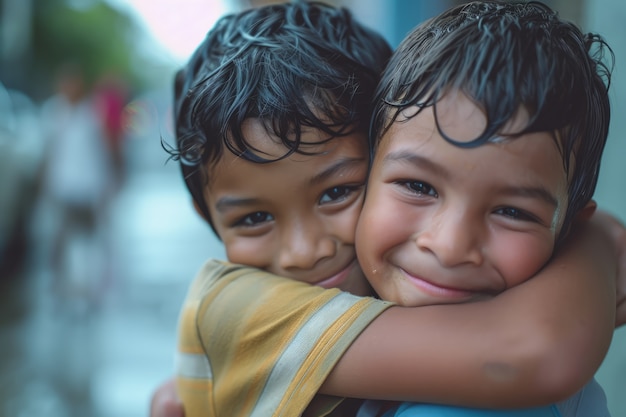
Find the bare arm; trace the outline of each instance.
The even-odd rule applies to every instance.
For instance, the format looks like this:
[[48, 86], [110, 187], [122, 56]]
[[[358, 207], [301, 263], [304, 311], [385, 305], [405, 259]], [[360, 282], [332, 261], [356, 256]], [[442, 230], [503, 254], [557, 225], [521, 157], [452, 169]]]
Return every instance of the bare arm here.
[[471, 304], [410, 308], [394, 307], [384, 312], [361, 335], [344, 355], [319, 392], [352, 397], [393, 399], [494, 407], [530, 406], [554, 402], [574, 393], [592, 377], [603, 359], [610, 344], [615, 323], [617, 251], [616, 234], [610, 235], [611, 225], [606, 214], [596, 214], [592, 220], [577, 226], [571, 239], [536, 277], [490, 300]]

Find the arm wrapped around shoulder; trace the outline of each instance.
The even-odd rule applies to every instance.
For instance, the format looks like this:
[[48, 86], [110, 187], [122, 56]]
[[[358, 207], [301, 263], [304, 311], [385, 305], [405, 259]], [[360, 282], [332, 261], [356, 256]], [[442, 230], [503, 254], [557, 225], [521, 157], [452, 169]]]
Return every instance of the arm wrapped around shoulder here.
[[594, 216], [590, 221], [576, 224], [568, 241], [559, 249], [550, 263], [533, 278], [490, 299], [476, 303], [412, 308], [392, 307], [384, 312], [368, 326], [342, 357], [322, 388], [323, 393], [361, 398], [425, 402], [493, 408], [530, 407], [547, 405], [572, 395], [588, 382], [601, 364], [611, 342], [615, 320], [615, 281], [617, 259], [614, 240], [607, 232], [607, 228], [597, 222]]

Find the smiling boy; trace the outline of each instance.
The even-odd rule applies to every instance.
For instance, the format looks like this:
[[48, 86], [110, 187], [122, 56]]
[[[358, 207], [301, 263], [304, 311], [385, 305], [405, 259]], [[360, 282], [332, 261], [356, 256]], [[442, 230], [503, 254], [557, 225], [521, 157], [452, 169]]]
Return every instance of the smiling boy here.
[[[357, 251], [371, 285], [380, 297], [406, 307], [473, 302], [493, 297], [528, 280], [550, 260], [563, 227], [568, 198], [568, 177], [563, 167], [561, 153], [552, 136], [546, 132], [530, 133], [468, 149], [451, 144], [437, 131], [436, 124], [445, 125], [445, 134], [462, 142], [477, 138], [486, 127], [486, 118], [481, 109], [464, 94], [449, 92], [437, 101], [437, 123], [431, 106], [410, 119], [399, 118], [382, 138], [373, 163], [367, 196], [357, 230]], [[542, 417], [609, 416], [605, 394], [594, 379], [572, 398], [549, 407], [503, 411], [459, 408], [428, 404], [403, 404], [387, 412], [384, 416], [435, 416], [460, 417], [481, 416]], [[529, 118], [521, 111], [504, 131], [518, 132], [526, 126]]]
[[[594, 194], [603, 149], [607, 139], [610, 109], [608, 94], [612, 64], [610, 47], [598, 35], [584, 34], [541, 2], [477, 1], [451, 9], [415, 28], [398, 47], [383, 75], [377, 95], [375, 115], [375, 152], [366, 198], [357, 229], [357, 254], [371, 285], [380, 297], [406, 307], [462, 303], [488, 299], [526, 282], [547, 263], [568, 234], [576, 217], [588, 219], [595, 209]], [[600, 386], [593, 380], [572, 398], [545, 409], [517, 410], [511, 415], [548, 416], [609, 416], [606, 399]], [[384, 416], [465, 415], [508, 415], [497, 411], [405, 404]]]
[[[252, 266], [294, 279], [327, 288], [336, 288], [358, 295], [371, 295], [371, 289], [364, 278], [357, 262], [354, 241], [354, 231], [363, 200], [363, 191], [368, 169], [368, 156], [365, 136], [359, 132], [324, 143], [326, 138], [318, 129], [303, 129], [301, 150], [312, 155], [293, 154], [289, 157], [260, 166], [226, 151], [212, 169], [211, 174], [215, 179], [206, 191], [205, 196], [214, 228], [224, 244], [228, 261]], [[242, 126], [242, 133], [254, 148], [269, 158], [280, 158], [285, 152], [285, 147], [269, 134], [258, 119], [247, 119]]]

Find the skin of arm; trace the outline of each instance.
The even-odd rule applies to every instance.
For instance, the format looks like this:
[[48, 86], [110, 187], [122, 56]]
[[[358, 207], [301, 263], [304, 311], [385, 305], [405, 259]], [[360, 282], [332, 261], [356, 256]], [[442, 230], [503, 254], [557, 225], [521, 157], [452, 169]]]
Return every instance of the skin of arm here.
[[611, 217], [599, 212], [590, 221], [577, 223], [568, 242], [557, 252], [552, 260], [536, 277], [489, 300], [467, 304], [411, 308], [393, 307], [382, 313], [349, 348], [321, 388], [320, 393], [360, 398], [429, 402], [482, 407], [530, 407], [559, 401], [573, 394], [592, 378], [609, 348], [615, 323], [617, 257], [615, 236], [611, 236]]

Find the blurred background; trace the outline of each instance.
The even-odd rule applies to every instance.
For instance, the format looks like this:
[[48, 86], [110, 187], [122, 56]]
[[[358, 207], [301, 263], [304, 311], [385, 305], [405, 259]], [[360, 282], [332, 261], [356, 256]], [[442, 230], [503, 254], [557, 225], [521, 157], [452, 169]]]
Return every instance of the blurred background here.
[[[183, 64], [221, 14], [270, 2], [231, 0], [0, 0], [0, 416], [97, 417], [148, 416], [151, 391], [172, 375], [177, 315], [188, 284], [202, 263], [209, 257], [225, 257], [221, 245], [194, 211], [175, 162], [169, 162], [161, 142], [173, 143], [170, 109], [173, 72]], [[613, 119], [596, 198], [602, 206], [626, 221], [626, 163], [626, 117], [626, 3], [616, 0], [547, 0], [562, 16], [604, 36], [617, 54], [612, 89]], [[359, 19], [384, 34], [394, 47], [414, 25], [457, 2], [450, 0], [335, 0], [354, 11]], [[613, 417], [626, 416], [626, 329], [617, 329], [611, 349], [597, 376], [606, 392]]]

